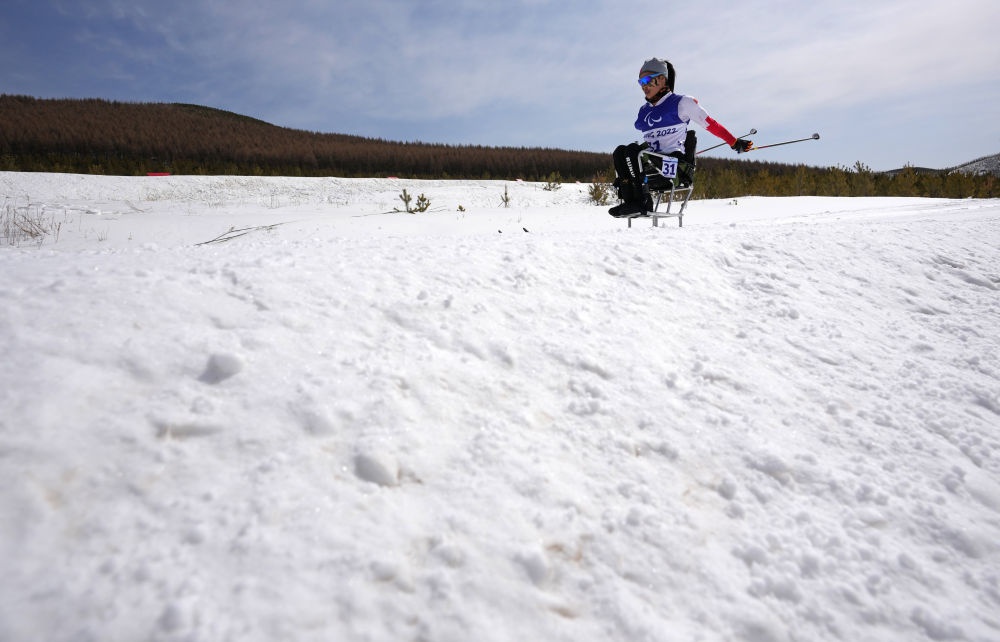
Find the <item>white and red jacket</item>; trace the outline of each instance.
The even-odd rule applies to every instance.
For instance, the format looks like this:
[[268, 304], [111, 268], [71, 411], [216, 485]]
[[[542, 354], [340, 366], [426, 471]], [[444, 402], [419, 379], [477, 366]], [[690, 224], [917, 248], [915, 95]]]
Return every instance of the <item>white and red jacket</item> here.
[[636, 129], [640, 130], [651, 151], [666, 154], [677, 152], [683, 152], [684, 144], [689, 123], [694, 122], [732, 146], [738, 140], [728, 130], [708, 115], [695, 99], [689, 96], [669, 92], [654, 104], [645, 103], [640, 109], [635, 125]]

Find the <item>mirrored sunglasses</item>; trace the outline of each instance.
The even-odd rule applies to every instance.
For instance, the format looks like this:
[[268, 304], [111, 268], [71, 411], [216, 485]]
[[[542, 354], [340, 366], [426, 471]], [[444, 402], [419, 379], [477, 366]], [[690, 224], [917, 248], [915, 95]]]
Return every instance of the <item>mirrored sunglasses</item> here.
[[657, 74], [652, 74], [641, 77], [637, 80], [640, 86], [644, 87], [651, 83], [654, 79], [663, 75], [663, 74], [659, 73], [655, 73]]

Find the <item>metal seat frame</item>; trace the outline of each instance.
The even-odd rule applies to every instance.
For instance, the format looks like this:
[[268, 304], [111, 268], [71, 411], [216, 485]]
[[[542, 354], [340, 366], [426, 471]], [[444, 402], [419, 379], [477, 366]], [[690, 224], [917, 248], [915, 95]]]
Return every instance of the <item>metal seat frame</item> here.
[[[683, 227], [683, 216], [695, 185], [693, 178], [697, 140], [694, 131], [688, 129], [684, 157], [678, 160], [688, 163], [689, 180], [674, 179], [662, 177], [656, 168], [661, 167], [664, 158], [676, 158], [674, 155], [659, 153], [644, 149], [639, 152], [640, 167], [647, 167], [651, 169], [646, 174], [644, 189], [653, 199], [653, 211], [643, 212], [627, 217], [628, 227], [632, 228], [632, 220], [636, 218], [651, 218], [653, 227], [659, 227], [659, 219], [677, 218], [679, 227]], [[659, 208], [662, 203], [666, 203], [666, 210], [660, 213]], [[679, 204], [679, 209], [672, 211], [674, 204]]]

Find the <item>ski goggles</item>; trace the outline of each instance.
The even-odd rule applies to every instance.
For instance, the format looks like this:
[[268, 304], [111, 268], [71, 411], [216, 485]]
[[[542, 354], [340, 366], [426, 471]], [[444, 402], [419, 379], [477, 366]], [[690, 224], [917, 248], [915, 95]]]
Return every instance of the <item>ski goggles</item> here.
[[638, 80], [640, 86], [644, 87], [650, 84], [654, 79], [664, 75], [661, 73], [655, 73], [657, 74], [652, 74], [640, 77]]

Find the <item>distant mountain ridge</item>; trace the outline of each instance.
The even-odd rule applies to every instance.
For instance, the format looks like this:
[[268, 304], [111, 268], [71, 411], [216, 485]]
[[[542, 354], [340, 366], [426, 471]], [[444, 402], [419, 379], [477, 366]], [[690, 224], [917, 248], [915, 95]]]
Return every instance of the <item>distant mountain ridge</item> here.
[[947, 174], [952, 172], [956, 172], [976, 176], [983, 176], [987, 175], [1000, 176], [1000, 153], [983, 157], [954, 167], [942, 169], [908, 166], [901, 168], [886, 171], [885, 174], [894, 176], [908, 169], [918, 174]]
[[1000, 176], [1000, 153], [986, 156], [955, 167], [950, 170], [970, 174], [977, 175], [990, 174], [996, 176]]

